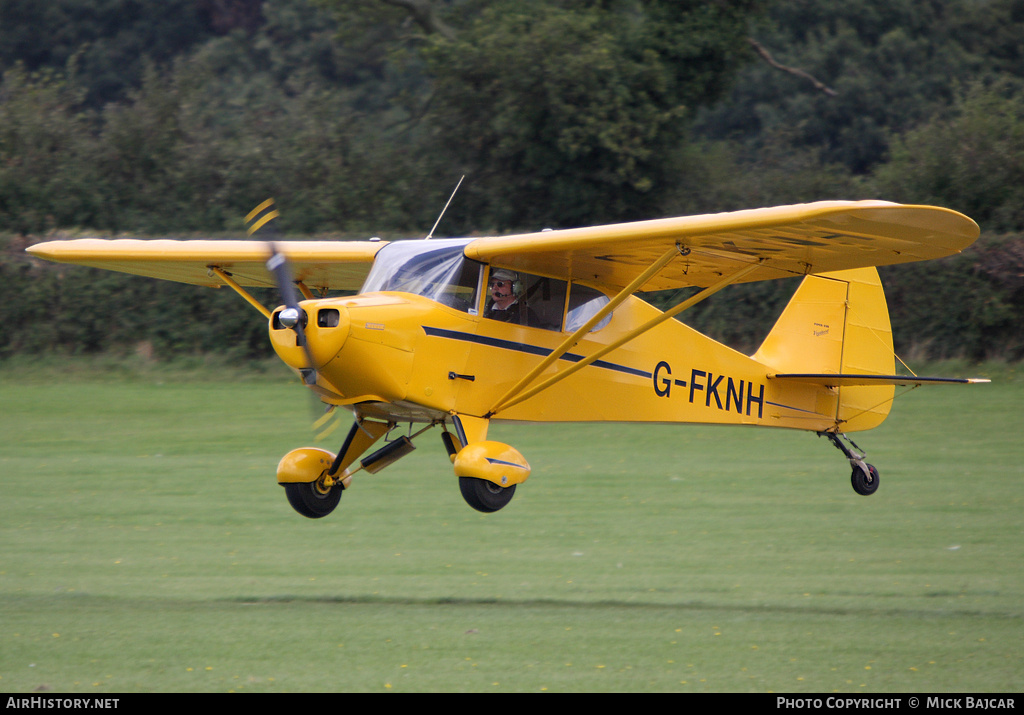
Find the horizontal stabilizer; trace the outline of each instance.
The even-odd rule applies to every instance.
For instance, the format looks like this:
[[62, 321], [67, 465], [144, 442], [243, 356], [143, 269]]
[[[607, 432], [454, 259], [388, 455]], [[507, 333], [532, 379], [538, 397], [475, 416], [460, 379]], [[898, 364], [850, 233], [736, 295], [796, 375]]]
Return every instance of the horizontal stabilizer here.
[[926, 377], [891, 375], [811, 373], [804, 374], [790, 373], [788, 374], [769, 374], [767, 378], [823, 385], [830, 387], [877, 385], [912, 386], [943, 384], [974, 384], [989, 383], [990, 379], [978, 378], [960, 378]]

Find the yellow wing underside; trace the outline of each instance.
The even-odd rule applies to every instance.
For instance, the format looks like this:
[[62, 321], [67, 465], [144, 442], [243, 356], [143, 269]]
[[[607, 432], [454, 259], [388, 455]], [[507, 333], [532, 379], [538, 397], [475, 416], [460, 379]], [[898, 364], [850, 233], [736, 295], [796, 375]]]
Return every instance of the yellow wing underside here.
[[[242, 287], [274, 287], [274, 277], [265, 267], [270, 255], [269, 242], [248, 240], [90, 239], [44, 242], [27, 249], [39, 258], [203, 286], [223, 286], [223, 281], [212, 271], [214, 267], [223, 271]], [[275, 241], [278, 251], [288, 258], [295, 279], [314, 289], [356, 290], [361, 287], [376, 254], [387, 243], [374, 241]]]
[[476, 240], [466, 248], [466, 256], [495, 265], [617, 289], [627, 285], [666, 252], [677, 246], [681, 254], [642, 287], [645, 291], [708, 286], [752, 263], [762, 264], [739, 282], [748, 282], [865, 267], [932, 259], [957, 253], [979, 237], [978, 224], [963, 215], [947, 209], [923, 206], [908, 206], [879, 201], [840, 202], [834, 201], [584, 228], [561, 230]]
[[[745, 267], [756, 265], [739, 283], [865, 267], [932, 259], [957, 253], [976, 239], [980, 229], [971, 219], [948, 209], [873, 201], [844, 202], [836, 201], [485, 238], [470, 241], [464, 251], [468, 258], [529, 273], [582, 282], [611, 291], [620, 291], [671, 250], [677, 255], [641, 287], [646, 291], [708, 286]], [[29, 252], [44, 259], [205, 286], [223, 285], [211, 268], [222, 270], [243, 287], [272, 287], [275, 281], [265, 267], [270, 245], [259, 240], [80, 239], [42, 243], [28, 248]], [[296, 279], [315, 289], [355, 290], [361, 286], [377, 253], [387, 242], [378, 241], [281, 241], [274, 244], [288, 258]]]

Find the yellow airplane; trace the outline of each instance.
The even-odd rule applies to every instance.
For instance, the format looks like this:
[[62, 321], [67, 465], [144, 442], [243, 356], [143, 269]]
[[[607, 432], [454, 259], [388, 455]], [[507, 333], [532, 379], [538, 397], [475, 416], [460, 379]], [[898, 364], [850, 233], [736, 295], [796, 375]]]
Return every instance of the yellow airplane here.
[[[886, 300], [875, 266], [938, 258], [960, 252], [980, 235], [975, 221], [948, 209], [873, 201], [835, 201], [496, 237], [449, 239], [327, 241], [78, 239], [37, 244], [27, 249], [35, 257], [204, 286], [231, 287], [266, 317], [274, 351], [330, 411], [340, 406], [354, 413], [354, 423], [337, 453], [307, 446], [287, 453], [278, 464], [277, 477], [294, 509], [316, 519], [331, 513], [359, 470], [375, 473], [413, 450], [412, 438], [439, 425], [466, 503], [485, 513], [503, 508], [530, 474], [529, 463], [514, 447], [487, 438], [491, 421], [562, 422], [589, 421], [750, 425], [807, 430], [828, 438], [851, 462], [853, 489], [864, 496], [878, 489], [878, 471], [846, 434], [876, 427], [887, 417], [896, 387], [985, 380], [897, 376]], [[709, 338], [672, 318], [728, 285], [802, 275], [804, 279], [760, 348], [749, 357]], [[687, 287], [700, 291], [664, 312], [634, 294]], [[250, 235], [278, 216], [271, 199], [249, 214]], [[269, 311], [246, 289], [278, 286], [284, 304]], [[358, 295], [330, 296], [329, 292], [359, 290]], [[385, 446], [362, 457], [382, 437]], [[395, 436], [398, 425], [408, 423], [408, 433]]]

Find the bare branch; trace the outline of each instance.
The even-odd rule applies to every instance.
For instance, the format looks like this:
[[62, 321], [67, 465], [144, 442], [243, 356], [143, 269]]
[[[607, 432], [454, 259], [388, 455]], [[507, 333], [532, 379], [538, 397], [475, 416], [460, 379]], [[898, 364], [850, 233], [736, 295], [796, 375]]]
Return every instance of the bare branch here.
[[455, 40], [455, 33], [453, 29], [437, 17], [433, 3], [429, 0], [381, 0], [386, 4], [401, 8], [407, 11], [415, 22], [428, 34], [436, 33], [450, 40]]
[[766, 49], [762, 45], [752, 38], [747, 38], [747, 40], [757, 54], [767, 63], [771, 66], [779, 70], [807, 80], [812, 83], [815, 88], [829, 96], [836, 96], [837, 92], [821, 82], [803, 70], [786, 66], [776, 61]]

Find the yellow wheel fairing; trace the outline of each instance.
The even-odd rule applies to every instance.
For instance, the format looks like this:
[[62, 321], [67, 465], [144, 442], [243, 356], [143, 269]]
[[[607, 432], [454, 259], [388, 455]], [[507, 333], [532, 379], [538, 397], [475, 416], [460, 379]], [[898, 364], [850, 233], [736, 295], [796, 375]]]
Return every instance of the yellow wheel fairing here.
[[306, 447], [295, 449], [287, 453], [280, 461], [277, 468], [277, 480], [279, 484], [302, 483], [311, 483], [317, 481], [330, 467], [335, 457], [333, 453], [323, 449]]
[[457, 477], [469, 477], [486, 480], [503, 487], [507, 487], [522, 483], [529, 477], [531, 470], [527, 461], [516, 449], [504, 443], [493, 441], [484, 441], [471, 444], [463, 448], [456, 454], [454, 462], [454, 471]]

